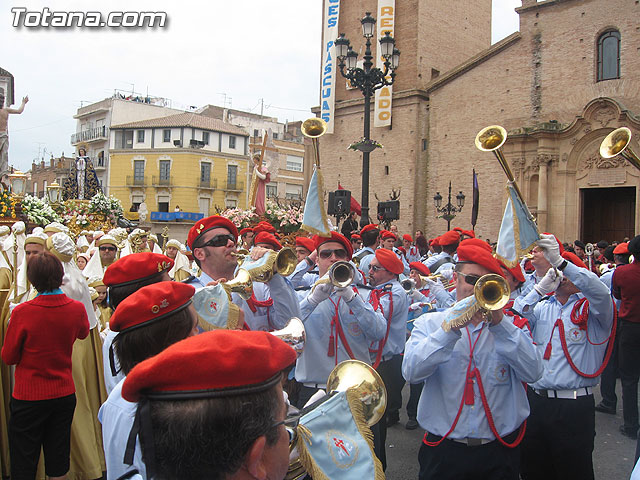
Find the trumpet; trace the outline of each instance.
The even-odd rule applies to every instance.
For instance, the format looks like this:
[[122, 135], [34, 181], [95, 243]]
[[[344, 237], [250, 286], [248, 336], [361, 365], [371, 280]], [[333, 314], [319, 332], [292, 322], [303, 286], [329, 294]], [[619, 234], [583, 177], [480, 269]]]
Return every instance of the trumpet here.
[[327, 273], [327, 276], [322, 278], [315, 282], [313, 288], [318, 285], [328, 283], [332, 284], [335, 288], [342, 288], [347, 287], [353, 283], [356, 275], [356, 271], [352, 264], [346, 261], [339, 261], [332, 264]]
[[591, 272], [593, 265], [594, 245], [591, 243], [587, 243], [585, 246], [585, 253], [587, 257], [588, 263], [588, 267]]
[[296, 352], [297, 358], [303, 352], [306, 340], [306, 333], [303, 322], [298, 317], [292, 317], [284, 328], [276, 331], [270, 332], [272, 335], [280, 339], [290, 346]]
[[231, 254], [239, 259], [240, 268], [244, 269], [248, 271], [253, 281], [263, 283], [267, 282], [272, 278], [274, 274], [279, 274], [283, 276], [287, 276], [293, 273], [298, 262], [296, 254], [291, 248], [286, 247], [278, 251], [269, 251], [264, 256], [257, 260], [252, 260], [249, 253], [233, 252]]
[[625, 159], [635, 167], [640, 170], [640, 157], [630, 148], [630, 144], [632, 135], [630, 130], [626, 127], [621, 127], [608, 134], [602, 142], [600, 146], [599, 152], [602, 157], [606, 159], [619, 155]]
[[474, 287], [474, 296], [463, 299], [456, 303], [451, 309], [456, 312], [457, 316], [450, 320], [443, 323], [442, 328], [446, 331], [456, 328], [460, 328], [468, 324], [471, 319], [478, 311], [482, 311], [485, 321], [490, 322], [489, 312], [502, 309], [509, 302], [511, 290], [505, 279], [501, 276], [496, 274], [486, 274], [479, 278]]
[[245, 300], [247, 300], [252, 297], [253, 291], [252, 280], [251, 276], [247, 270], [239, 268], [234, 278], [226, 282], [222, 283], [222, 285], [229, 295], [232, 293], [236, 293]]

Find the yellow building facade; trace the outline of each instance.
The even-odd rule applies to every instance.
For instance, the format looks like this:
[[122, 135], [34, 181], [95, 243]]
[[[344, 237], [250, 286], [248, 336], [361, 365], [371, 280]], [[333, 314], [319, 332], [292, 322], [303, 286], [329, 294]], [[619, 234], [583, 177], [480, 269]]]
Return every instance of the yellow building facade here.
[[110, 159], [109, 192], [121, 201], [125, 210], [136, 211], [144, 201], [149, 212], [173, 212], [178, 208], [184, 212], [197, 212], [207, 216], [219, 209], [234, 207], [247, 208], [251, 169], [248, 151], [248, 134], [241, 128], [218, 120], [190, 113], [185, 113], [150, 120], [112, 126], [113, 133], [110, 148]]

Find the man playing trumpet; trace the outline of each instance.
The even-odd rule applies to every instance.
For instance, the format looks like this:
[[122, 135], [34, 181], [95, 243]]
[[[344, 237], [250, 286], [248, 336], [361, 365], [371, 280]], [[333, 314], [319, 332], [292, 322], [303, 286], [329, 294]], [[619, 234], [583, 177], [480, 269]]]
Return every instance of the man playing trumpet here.
[[[471, 316], [463, 326], [452, 326], [445, 322], [452, 309], [441, 312], [427, 313], [416, 320], [412, 334], [406, 345], [402, 369], [404, 378], [411, 383], [424, 382], [418, 409], [418, 423], [427, 431], [419, 453], [420, 479], [451, 478], [500, 478], [518, 480], [520, 453], [518, 446], [523, 434], [522, 424], [529, 414], [529, 406], [522, 382], [535, 382], [542, 373], [540, 355], [528, 333], [518, 328], [499, 310], [485, 312], [481, 310]], [[486, 274], [504, 275], [499, 264], [489, 249], [468, 240], [460, 243], [455, 276], [457, 302], [473, 295], [475, 283]]]

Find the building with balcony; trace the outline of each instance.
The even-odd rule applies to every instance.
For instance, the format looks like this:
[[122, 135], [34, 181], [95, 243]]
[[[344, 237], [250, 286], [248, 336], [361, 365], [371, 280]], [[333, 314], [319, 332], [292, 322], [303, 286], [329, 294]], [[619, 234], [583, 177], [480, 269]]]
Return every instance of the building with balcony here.
[[76, 132], [71, 135], [71, 143], [77, 153], [79, 146], [85, 146], [95, 168], [98, 179], [105, 193], [109, 193], [108, 179], [110, 166], [109, 151], [111, 136], [111, 125], [143, 120], [160, 117], [182, 112], [182, 110], [171, 108], [171, 101], [164, 98], [122, 93], [116, 90], [112, 97], [79, 108], [74, 116], [77, 121]]
[[250, 183], [249, 134], [241, 128], [214, 118], [194, 113], [182, 113], [151, 119], [110, 126], [110, 158], [109, 181], [110, 193], [120, 199], [126, 210], [137, 209], [143, 201], [150, 212], [172, 212], [178, 207], [184, 212], [197, 212], [206, 216], [214, 213], [216, 208], [237, 207], [246, 208], [248, 199], [247, 187]]

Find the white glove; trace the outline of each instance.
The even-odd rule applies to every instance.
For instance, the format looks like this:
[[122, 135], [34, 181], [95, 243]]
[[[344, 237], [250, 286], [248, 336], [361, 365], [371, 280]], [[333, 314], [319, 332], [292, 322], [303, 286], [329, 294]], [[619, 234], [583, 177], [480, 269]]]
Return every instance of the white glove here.
[[435, 296], [438, 292], [443, 291], [445, 290], [443, 285], [442, 284], [439, 280], [435, 281], [432, 280], [428, 278], [425, 281], [429, 289], [430, 296]]
[[422, 309], [424, 305], [424, 303], [422, 302], [414, 302], [416, 303], [412, 303], [409, 308], [410, 311], [417, 311]]
[[337, 296], [342, 297], [342, 298], [345, 302], [349, 302], [354, 298], [355, 294], [354, 289], [350, 286], [346, 286], [348, 287], [336, 288], [334, 290]]
[[561, 272], [553, 268], [550, 268], [542, 279], [538, 284], [534, 285], [534, 289], [541, 295], [546, 295], [556, 290], [560, 284], [562, 280], [563, 276]]
[[310, 303], [317, 305], [321, 302], [325, 300], [330, 296], [332, 292], [334, 287], [331, 283], [324, 283], [315, 286], [310, 293], [307, 298]]
[[442, 277], [443, 278], [449, 282], [453, 279], [454, 268], [447, 268], [445, 269], [439, 270], [439, 272], [438, 272]]
[[564, 259], [561, 257], [558, 243], [553, 235], [549, 234], [541, 234], [540, 237], [541, 237], [537, 242], [538, 246], [543, 249], [545, 258], [550, 262], [552, 266], [557, 267], [563, 263]]
[[422, 302], [425, 297], [419, 290], [415, 289], [414, 289], [412, 293], [408, 296], [414, 301], [412, 302]]

